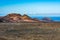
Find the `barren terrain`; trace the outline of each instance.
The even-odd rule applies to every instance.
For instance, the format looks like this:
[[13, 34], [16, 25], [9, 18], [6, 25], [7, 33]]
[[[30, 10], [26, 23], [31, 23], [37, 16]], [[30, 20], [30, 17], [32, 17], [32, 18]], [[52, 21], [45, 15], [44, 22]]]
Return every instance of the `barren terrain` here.
[[0, 40], [60, 40], [60, 23], [27, 23], [23, 22], [25, 23], [0, 23]]

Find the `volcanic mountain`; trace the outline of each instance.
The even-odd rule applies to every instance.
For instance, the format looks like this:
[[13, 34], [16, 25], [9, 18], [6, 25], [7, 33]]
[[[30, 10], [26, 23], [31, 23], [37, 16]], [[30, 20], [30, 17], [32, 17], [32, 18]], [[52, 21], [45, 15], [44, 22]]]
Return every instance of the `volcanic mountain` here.
[[10, 13], [12, 14], [9, 14], [1, 18], [0, 17], [0, 22], [2, 19], [2, 22], [38, 22], [38, 21], [33, 19], [27, 15], [26, 14], [22, 15], [14, 13]]

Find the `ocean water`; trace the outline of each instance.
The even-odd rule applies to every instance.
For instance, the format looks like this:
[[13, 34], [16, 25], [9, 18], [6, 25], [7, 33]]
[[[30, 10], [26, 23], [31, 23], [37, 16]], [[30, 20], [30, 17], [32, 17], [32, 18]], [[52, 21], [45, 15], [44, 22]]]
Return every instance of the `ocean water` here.
[[[47, 17], [54, 21], [59, 21], [60, 23], [60, 17]], [[38, 18], [36, 19], [41, 20], [45, 17], [31, 17], [34, 18]]]

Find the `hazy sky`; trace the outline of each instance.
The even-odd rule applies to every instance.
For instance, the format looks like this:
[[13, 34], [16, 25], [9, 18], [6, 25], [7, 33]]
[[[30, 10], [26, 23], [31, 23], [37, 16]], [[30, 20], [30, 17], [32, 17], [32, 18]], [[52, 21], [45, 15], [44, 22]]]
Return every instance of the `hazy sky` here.
[[36, 16], [60, 16], [60, 0], [0, 0], [0, 16], [6, 15], [6, 14], [10, 13], [14, 13], [27, 14], [33, 16], [31, 15]]

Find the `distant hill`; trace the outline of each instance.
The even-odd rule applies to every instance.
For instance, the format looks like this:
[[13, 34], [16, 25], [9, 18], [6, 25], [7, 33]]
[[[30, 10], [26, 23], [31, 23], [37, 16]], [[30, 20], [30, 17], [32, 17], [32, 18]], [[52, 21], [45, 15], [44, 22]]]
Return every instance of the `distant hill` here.
[[42, 19], [44, 22], [54, 22], [51, 18], [45, 17]]

